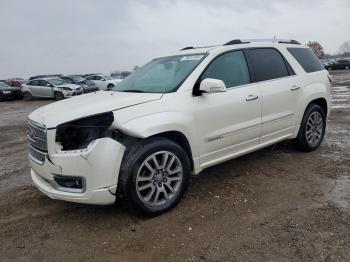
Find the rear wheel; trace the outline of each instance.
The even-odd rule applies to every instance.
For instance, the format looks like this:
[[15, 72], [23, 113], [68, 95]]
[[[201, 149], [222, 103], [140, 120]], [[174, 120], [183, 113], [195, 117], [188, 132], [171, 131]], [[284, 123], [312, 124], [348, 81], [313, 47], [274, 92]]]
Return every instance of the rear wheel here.
[[308, 152], [308, 151], [312, 151], [318, 148], [322, 141], [324, 137], [326, 126], [326, 116], [324, 111], [319, 105], [315, 104], [310, 104], [307, 108], [304, 114], [302, 121], [297, 138], [295, 140], [297, 146], [300, 150]]
[[350, 69], [350, 67], [348, 66], [346, 66], [345, 69], [348, 70]]
[[30, 92], [26, 91], [23, 93], [23, 98], [25, 101], [29, 101], [33, 100], [32, 94]]
[[56, 91], [54, 94], [55, 99], [58, 101], [64, 99], [64, 96], [62, 92]]
[[120, 173], [118, 185], [118, 194], [122, 202], [130, 209], [142, 212], [143, 214], [154, 216], [165, 212], [171, 209], [178, 203], [185, 191], [188, 185], [191, 170], [189, 160], [183, 149], [177, 144], [170, 140], [163, 138], [154, 138], [143, 141], [139, 144], [133, 147], [124, 157]]

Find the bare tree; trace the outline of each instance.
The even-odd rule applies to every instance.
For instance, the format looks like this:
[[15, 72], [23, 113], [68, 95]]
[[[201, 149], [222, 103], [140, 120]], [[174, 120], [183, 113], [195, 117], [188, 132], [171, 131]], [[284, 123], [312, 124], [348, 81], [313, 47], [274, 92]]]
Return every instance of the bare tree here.
[[345, 41], [340, 47], [340, 53], [344, 55], [345, 56], [350, 56], [350, 41]]
[[310, 47], [318, 58], [321, 59], [325, 57], [325, 55], [322, 45], [317, 42], [318, 41], [313, 42], [309, 41], [307, 45], [308, 46]]

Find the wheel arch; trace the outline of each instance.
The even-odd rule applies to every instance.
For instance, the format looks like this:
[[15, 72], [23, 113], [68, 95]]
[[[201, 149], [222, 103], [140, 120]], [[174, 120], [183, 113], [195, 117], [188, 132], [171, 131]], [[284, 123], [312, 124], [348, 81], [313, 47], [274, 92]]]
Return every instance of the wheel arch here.
[[187, 138], [184, 134], [178, 131], [173, 130], [171, 131], [166, 131], [161, 133], [155, 134], [146, 138], [155, 138], [159, 137], [166, 138], [176, 143], [183, 148], [189, 159], [191, 166], [191, 171], [195, 170], [194, 169], [194, 164], [192, 152], [191, 147]]

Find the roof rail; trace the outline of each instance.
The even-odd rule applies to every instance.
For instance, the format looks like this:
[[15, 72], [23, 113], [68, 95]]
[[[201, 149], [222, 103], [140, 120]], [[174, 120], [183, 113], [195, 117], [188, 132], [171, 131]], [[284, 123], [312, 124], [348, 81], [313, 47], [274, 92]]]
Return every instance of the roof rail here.
[[236, 39], [232, 40], [224, 44], [225, 45], [230, 45], [241, 44], [248, 43], [250, 42], [239, 40], [241, 39]]
[[194, 49], [194, 47], [193, 46], [190, 46], [180, 49], [180, 51], [185, 50]]
[[299, 42], [295, 40], [283, 39], [279, 39], [273, 38], [275, 39], [243, 39], [245, 40], [238, 39], [232, 40], [224, 44], [225, 45], [229, 45], [240, 44], [256, 42], [270, 42], [275, 43], [275, 42], [279, 43], [290, 44], [300, 44]]

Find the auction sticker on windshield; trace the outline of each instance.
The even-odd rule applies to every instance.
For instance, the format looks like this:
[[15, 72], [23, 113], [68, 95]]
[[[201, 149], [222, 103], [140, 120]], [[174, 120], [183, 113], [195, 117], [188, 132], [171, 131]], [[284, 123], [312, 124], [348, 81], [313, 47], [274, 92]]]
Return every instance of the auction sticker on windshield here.
[[189, 61], [198, 60], [202, 59], [203, 55], [195, 55], [191, 56], [185, 56], [180, 59], [180, 61]]

